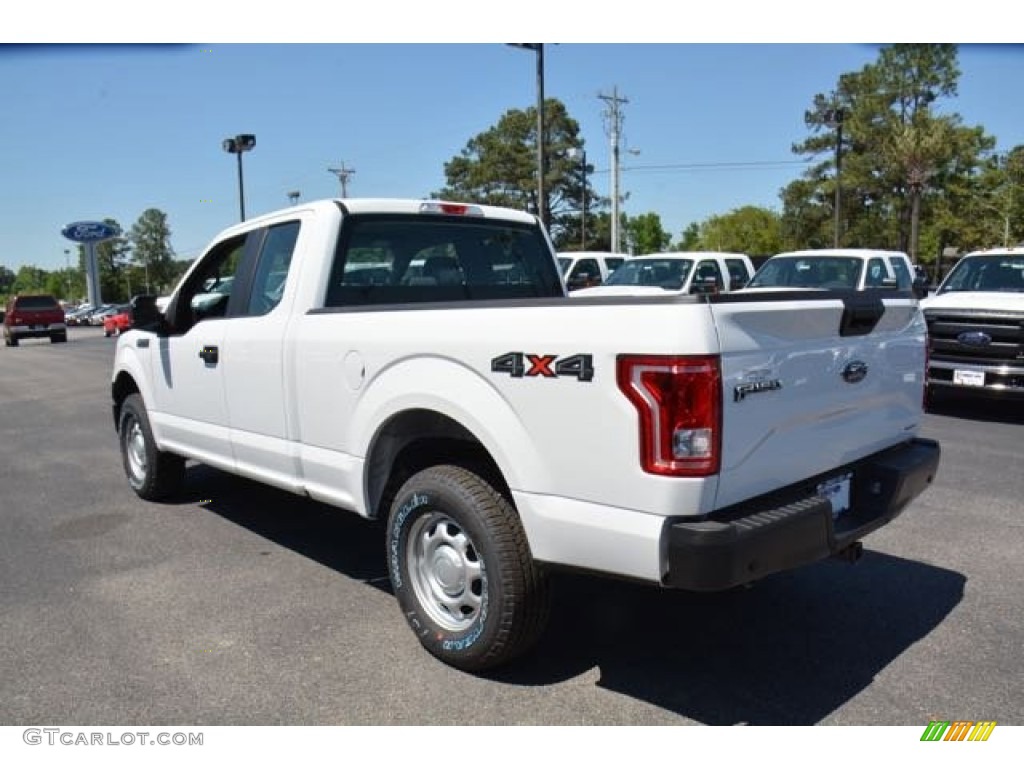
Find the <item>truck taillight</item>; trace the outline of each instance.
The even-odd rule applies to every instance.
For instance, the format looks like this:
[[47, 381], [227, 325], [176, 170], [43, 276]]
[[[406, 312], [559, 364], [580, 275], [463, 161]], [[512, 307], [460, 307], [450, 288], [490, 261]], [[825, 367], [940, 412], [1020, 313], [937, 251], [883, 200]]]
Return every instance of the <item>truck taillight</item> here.
[[450, 215], [460, 215], [483, 216], [483, 211], [479, 206], [466, 204], [442, 202], [431, 202], [423, 202], [420, 206], [420, 213], [438, 213]]
[[617, 378], [619, 388], [637, 409], [640, 423], [640, 455], [642, 468], [649, 473], [673, 476], [706, 476], [716, 474], [720, 466], [721, 424], [722, 409], [720, 359], [716, 356], [675, 356], [626, 355], [618, 357]]

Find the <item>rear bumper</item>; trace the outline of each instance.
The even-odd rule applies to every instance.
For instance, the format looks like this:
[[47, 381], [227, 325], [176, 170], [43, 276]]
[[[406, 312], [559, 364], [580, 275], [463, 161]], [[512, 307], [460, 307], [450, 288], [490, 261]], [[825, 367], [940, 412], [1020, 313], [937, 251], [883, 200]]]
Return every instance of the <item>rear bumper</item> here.
[[[813, 478], [778, 492], [752, 499], [699, 520], [668, 519], [663, 532], [667, 550], [668, 572], [664, 579], [665, 586], [701, 591], [726, 589], [837, 554], [899, 515], [933, 480], [940, 461], [940, 447], [936, 441], [917, 439], [884, 451], [820, 477]], [[831, 503], [815, 491], [822, 480], [851, 473], [850, 509], [834, 521]]]
[[22, 338], [35, 338], [48, 337], [52, 335], [66, 333], [67, 329], [66, 323], [47, 323], [31, 325], [14, 325], [8, 326], [7, 332], [11, 337]]

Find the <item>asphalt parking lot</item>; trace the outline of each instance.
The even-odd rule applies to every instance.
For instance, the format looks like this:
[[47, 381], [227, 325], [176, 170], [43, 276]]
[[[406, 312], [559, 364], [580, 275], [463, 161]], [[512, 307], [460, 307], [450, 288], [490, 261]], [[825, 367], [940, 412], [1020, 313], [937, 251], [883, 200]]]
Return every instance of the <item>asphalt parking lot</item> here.
[[936, 483], [896, 522], [865, 539], [865, 556], [856, 566], [830, 561], [766, 579], [750, 588], [712, 596], [680, 593], [579, 575], [556, 574], [554, 617], [538, 649], [516, 666], [484, 678], [446, 668], [421, 649], [399, 613], [385, 577], [382, 529], [357, 517], [200, 466], [189, 467], [186, 493], [167, 505], [141, 502], [125, 483], [109, 408], [109, 376], [114, 344], [96, 328], [72, 328], [67, 345], [28, 340], [16, 349], [0, 349], [0, 725], [71, 724], [296, 724], [812, 724], [925, 725], [932, 719], [996, 720], [1001, 724], [1024, 724], [1024, 680], [1019, 669], [1024, 643], [1024, 407], [953, 405], [926, 416], [923, 434], [943, 443], [943, 460]]

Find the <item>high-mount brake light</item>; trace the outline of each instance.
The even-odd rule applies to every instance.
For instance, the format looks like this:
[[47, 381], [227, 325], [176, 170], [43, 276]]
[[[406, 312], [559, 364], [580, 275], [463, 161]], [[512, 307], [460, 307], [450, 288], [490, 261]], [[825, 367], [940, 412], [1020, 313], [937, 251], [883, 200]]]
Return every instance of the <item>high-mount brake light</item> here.
[[640, 454], [642, 469], [653, 474], [682, 477], [701, 477], [717, 474], [720, 468], [722, 404], [720, 358], [713, 355], [695, 356], [622, 355], [617, 359], [617, 381], [620, 389], [637, 409], [640, 421]]
[[420, 213], [437, 213], [451, 215], [465, 215], [482, 216], [484, 211], [478, 206], [458, 203], [436, 202], [423, 202], [420, 207]]

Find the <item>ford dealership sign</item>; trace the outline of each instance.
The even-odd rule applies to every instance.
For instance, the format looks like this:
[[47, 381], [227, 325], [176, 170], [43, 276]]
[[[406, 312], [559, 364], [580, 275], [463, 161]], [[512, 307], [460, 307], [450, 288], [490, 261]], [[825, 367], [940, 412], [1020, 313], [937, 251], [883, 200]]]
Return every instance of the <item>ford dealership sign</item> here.
[[119, 228], [102, 222], [88, 221], [69, 223], [62, 231], [63, 236], [70, 240], [81, 243], [94, 243], [113, 238], [120, 234]]

